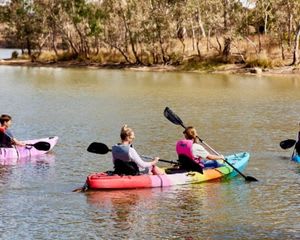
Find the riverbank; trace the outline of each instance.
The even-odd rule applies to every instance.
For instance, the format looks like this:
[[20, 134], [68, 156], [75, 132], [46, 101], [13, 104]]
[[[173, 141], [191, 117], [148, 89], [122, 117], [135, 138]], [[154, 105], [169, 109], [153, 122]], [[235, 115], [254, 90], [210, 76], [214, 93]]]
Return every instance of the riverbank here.
[[25, 59], [0, 59], [0, 65], [18, 66], [35, 67], [49, 67], [72, 68], [82, 68], [105, 69], [118, 69], [140, 71], [176, 71], [187, 72], [210, 73], [237, 74], [256, 74], [260, 75], [293, 74], [300, 74], [300, 67], [296, 66], [284, 66], [271, 68], [267, 68], [263, 69], [258, 67], [249, 68], [246, 64], [219, 64], [212, 66], [208, 67], [204, 65], [202, 67], [201, 65], [195, 68], [186, 68], [182, 65], [157, 65], [145, 66], [141, 65], [119, 64], [102, 64], [93, 62], [85, 61], [77, 61], [73, 60], [69, 61], [49, 62], [45, 62], [37, 61], [33, 62], [29, 60]]

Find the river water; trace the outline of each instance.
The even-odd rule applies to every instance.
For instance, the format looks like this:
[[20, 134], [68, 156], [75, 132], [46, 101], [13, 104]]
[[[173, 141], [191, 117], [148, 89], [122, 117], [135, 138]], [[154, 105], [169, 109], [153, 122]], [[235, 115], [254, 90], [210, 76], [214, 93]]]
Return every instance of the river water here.
[[[117, 70], [38, 68], [0, 66], [0, 113], [9, 113], [13, 118], [12, 130], [18, 139], [31, 139], [58, 135], [60, 141], [51, 153], [37, 158], [27, 159], [10, 165], [0, 166], [0, 239], [300, 239], [300, 165], [290, 161], [291, 149], [284, 151], [279, 146], [279, 141], [296, 137], [300, 115], [300, 76], [290, 76], [213, 75], [209, 74], [153, 72], [140, 72]], [[166, 106], [170, 107], [184, 122], [197, 128], [201, 138], [223, 155], [246, 151], [252, 155], [244, 174], [257, 178], [259, 182], [247, 183], [239, 176], [229, 181], [217, 181], [194, 185], [179, 186], [162, 189], [153, 189], [76, 193], [71, 190], [82, 186], [88, 173], [112, 169], [111, 156], [88, 153], [86, 149], [92, 141], [102, 142], [110, 146], [118, 141], [120, 128], [125, 123], [135, 129], [135, 147], [140, 154], [175, 160], [175, 141], [182, 137], [182, 128], [172, 124], [164, 118], [163, 111]], [[163, 162], [159, 166], [169, 166]]]

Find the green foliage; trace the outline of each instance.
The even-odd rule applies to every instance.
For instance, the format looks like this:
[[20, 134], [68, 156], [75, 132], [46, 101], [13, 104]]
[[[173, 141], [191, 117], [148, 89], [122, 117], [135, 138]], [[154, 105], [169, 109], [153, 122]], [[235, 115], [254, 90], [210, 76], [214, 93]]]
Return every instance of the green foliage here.
[[[250, 31], [250, 26], [256, 30], [260, 27], [266, 27], [270, 36], [269, 41], [273, 44], [264, 44], [265, 39], [252, 41], [248, 47], [238, 46], [241, 53], [249, 50], [245, 48], [252, 48], [252, 53], [267, 49], [268, 57], [248, 58], [247, 63], [252, 66], [268, 67], [274, 65], [274, 61], [269, 60], [271, 49], [286, 45], [286, 55], [291, 55], [293, 40], [297, 25], [300, 21], [300, 0], [290, 0], [286, 2], [279, 0], [272, 0], [268, 1], [260, 0], [255, 1], [256, 7], [252, 9], [242, 7], [241, 1], [225, 0], [227, 1], [213, 0], [202, 1], [198, 0], [153, 0], [149, 1], [129, 0], [124, 1], [116, 0], [89, 1], [83, 0], [54, 0], [40, 1], [12, 0], [10, 5], [0, 8], [0, 19], [6, 28], [2, 36], [17, 46], [27, 50], [29, 54], [47, 49], [53, 50], [56, 54], [61, 48], [69, 53], [62, 54], [59, 58], [63, 60], [72, 59], [83, 60], [92, 58], [99, 62], [112, 61], [123, 61], [141, 64], [155, 63], [174, 64], [182, 64], [184, 58], [198, 53], [194, 43], [207, 37], [207, 43], [217, 38], [219, 40], [226, 36], [232, 39], [244, 39], [255, 37], [255, 31]], [[207, 59], [218, 51], [224, 50], [224, 42], [220, 41], [217, 43], [207, 44], [207, 48], [199, 50], [206, 60], [206, 64], [198, 59], [183, 64], [185, 68], [195, 69], [200, 68], [209, 69], [219, 64], [219, 60]], [[178, 29], [186, 28], [186, 38], [182, 37], [182, 46], [178, 39]], [[234, 61], [228, 53], [228, 62]], [[94, 57], [94, 51], [100, 54]]]

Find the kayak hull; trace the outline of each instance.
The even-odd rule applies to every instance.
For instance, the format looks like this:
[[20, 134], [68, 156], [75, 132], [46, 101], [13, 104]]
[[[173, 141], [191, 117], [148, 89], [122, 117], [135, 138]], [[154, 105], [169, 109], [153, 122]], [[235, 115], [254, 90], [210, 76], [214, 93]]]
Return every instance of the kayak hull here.
[[297, 153], [293, 155], [291, 159], [291, 160], [295, 162], [300, 163], [300, 155], [298, 155]]
[[[87, 177], [86, 184], [89, 188], [87, 189], [98, 190], [127, 189], [165, 187], [176, 185], [191, 184], [195, 184], [205, 182], [212, 180], [224, 178], [232, 178], [238, 174], [233, 168], [225, 163], [224, 166], [219, 167], [214, 169], [204, 169], [203, 174], [196, 172], [189, 172], [169, 174], [155, 175], [122, 176], [116, 175], [109, 175], [104, 172], [91, 174]], [[250, 157], [249, 153], [245, 152], [231, 155], [226, 157], [227, 161], [240, 171], [243, 171], [246, 167]]]
[[26, 144], [34, 144], [38, 142], [48, 142], [50, 145], [50, 149], [47, 151], [38, 150], [33, 146], [14, 146], [11, 148], [0, 148], [0, 159], [1, 161], [9, 159], [15, 159], [28, 158], [28, 157], [41, 155], [51, 151], [56, 144], [58, 140], [58, 136], [53, 136], [55, 137], [50, 137], [38, 139], [22, 141]]

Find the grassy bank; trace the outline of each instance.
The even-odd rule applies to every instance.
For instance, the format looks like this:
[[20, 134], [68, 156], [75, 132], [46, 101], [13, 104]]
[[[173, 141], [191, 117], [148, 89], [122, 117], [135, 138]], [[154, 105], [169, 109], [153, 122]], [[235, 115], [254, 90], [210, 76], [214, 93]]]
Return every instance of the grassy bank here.
[[199, 52], [194, 48], [190, 40], [186, 40], [186, 46], [184, 52], [182, 52], [182, 45], [177, 43], [174, 49], [174, 53], [170, 56], [172, 60], [166, 64], [152, 64], [151, 56], [143, 57], [144, 64], [135, 64], [126, 62], [123, 56], [118, 51], [112, 51], [108, 52], [103, 49], [98, 53], [92, 53], [87, 57], [75, 55], [67, 51], [60, 51], [56, 53], [49, 51], [44, 51], [39, 54], [35, 53], [30, 57], [26, 55], [19, 56], [14, 52], [11, 59], [1, 60], [0, 63], [2, 65], [50, 67], [77, 67], [98, 68], [121, 69], [128, 69], [140, 71], [171, 71], [192, 72], [213, 73], [272, 74], [299, 74], [299, 66], [291, 66], [292, 59], [292, 55], [286, 51], [283, 58], [283, 50], [276, 46], [270, 44], [270, 40], [266, 38], [260, 40], [264, 43], [261, 47], [260, 51], [254, 43], [258, 40], [254, 38], [250, 40], [242, 40], [238, 42], [233, 42], [230, 55], [225, 61], [217, 42], [212, 39], [203, 39], [200, 45]]

